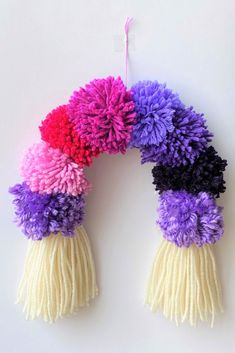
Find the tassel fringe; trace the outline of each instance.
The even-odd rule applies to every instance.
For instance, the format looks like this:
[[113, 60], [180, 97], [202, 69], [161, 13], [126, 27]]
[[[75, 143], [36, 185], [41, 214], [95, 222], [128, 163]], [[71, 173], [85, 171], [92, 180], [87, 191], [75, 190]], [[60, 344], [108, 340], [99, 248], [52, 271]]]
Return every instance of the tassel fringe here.
[[23, 309], [26, 314], [26, 319], [33, 319], [40, 317], [51, 323], [67, 314], [75, 312], [81, 307], [89, 304], [90, 300], [94, 298], [98, 292], [96, 282], [95, 269], [88, 237], [84, 228], [81, 225], [76, 231], [76, 235], [72, 238], [62, 236], [60, 233], [47, 237], [40, 241], [30, 241], [25, 262], [23, 275], [19, 285], [17, 296], [17, 302], [23, 303]]
[[220, 285], [217, 275], [215, 261], [211, 245], [207, 244], [199, 248], [193, 245], [188, 248], [180, 248], [169, 242], [164, 239], [156, 255], [149, 280], [146, 298], [146, 302], [150, 307], [152, 311], [162, 310], [165, 317], [175, 321], [177, 325], [181, 322], [187, 321], [194, 326], [199, 320], [204, 321], [210, 321], [213, 328], [216, 312], [223, 312]]

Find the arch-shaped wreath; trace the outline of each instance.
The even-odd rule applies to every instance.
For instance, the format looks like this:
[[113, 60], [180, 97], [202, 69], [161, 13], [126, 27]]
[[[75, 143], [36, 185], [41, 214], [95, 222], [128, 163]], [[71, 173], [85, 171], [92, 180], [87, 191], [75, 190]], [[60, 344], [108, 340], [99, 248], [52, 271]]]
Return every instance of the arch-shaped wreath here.
[[221, 158], [211, 145], [212, 133], [208, 130], [204, 116], [198, 113], [191, 107], [186, 107], [180, 99], [178, 95], [157, 81], [141, 81], [128, 90], [120, 78], [108, 77], [104, 79], [96, 79], [73, 93], [66, 105], [62, 105], [50, 112], [40, 125], [41, 141], [28, 149], [19, 168], [24, 181], [10, 188], [10, 192], [14, 195], [14, 203], [17, 222], [30, 242], [23, 275], [18, 292], [18, 301], [23, 302], [27, 317], [32, 319], [41, 315], [46, 321], [52, 321], [85, 305], [97, 294], [94, 264], [87, 235], [82, 225], [84, 217], [85, 196], [90, 190], [91, 186], [84, 173], [84, 168], [90, 166], [93, 160], [103, 153], [113, 154], [126, 152], [127, 148], [139, 148], [141, 155], [141, 163], [153, 163], [153, 183], [160, 194], [160, 203], [157, 222], [162, 230], [164, 239], [155, 259], [148, 286], [146, 301], [154, 311], [160, 307], [168, 318], [180, 321], [188, 320], [194, 325], [198, 319], [205, 320], [210, 317], [213, 325], [215, 313], [222, 308], [219, 282], [216, 275], [216, 269], [211, 245], [218, 241], [223, 234], [223, 223], [222, 208], [216, 205], [216, 198], [225, 191], [223, 175], [227, 162]]

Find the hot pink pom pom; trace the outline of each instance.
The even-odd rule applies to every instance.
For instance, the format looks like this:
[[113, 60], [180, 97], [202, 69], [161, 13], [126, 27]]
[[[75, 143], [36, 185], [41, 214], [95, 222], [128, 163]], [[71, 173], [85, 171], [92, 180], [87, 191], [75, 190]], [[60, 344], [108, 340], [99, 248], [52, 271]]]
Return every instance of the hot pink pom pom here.
[[68, 106], [69, 118], [74, 124], [80, 136], [92, 146], [97, 148], [104, 152], [112, 153], [116, 153], [120, 152], [125, 153], [135, 121], [134, 103], [132, 100], [132, 95], [131, 91], [127, 91], [120, 77], [116, 79], [112, 77], [104, 79], [96, 79], [85, 86], [78, 91], [73, 93]]
[[31, 190], [37, 192], [44, 193], [61, 192], [75, 196], [82, 193], [87, 193], [89, 190], [91, 185], [86, 179], [82, 168], [77, 165], [71, 158], [64, 154], [58, 149], [51, 148], [44, 142], [35, 144], [30, 147], [26, 153], [21, 164], [20, 170], [22, 176]]
[[64, 153], [69, 156], [80, 166], [89, 166], [92, 162], [92, 158], [99, 156], [99, 150], [96, 148], [92, 148], [83, 140], [79, 136], [73, 125], [73, 123], [69, 120], [69, 116], [67, 112], [67, 106], [63, 105], [58, 107], [50, 112], [42, 122], [41, 126], [39, 127], [41, 134], [42, 140], [48, 143], [51, 147], [60, 149]]

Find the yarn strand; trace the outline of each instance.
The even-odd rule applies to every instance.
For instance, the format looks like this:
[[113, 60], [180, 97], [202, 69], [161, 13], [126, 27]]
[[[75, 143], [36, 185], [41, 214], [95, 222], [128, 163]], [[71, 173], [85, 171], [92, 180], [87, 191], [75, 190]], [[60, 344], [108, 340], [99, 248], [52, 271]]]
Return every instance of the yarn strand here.
[[177, 325], [181, 322], [188, 321], [194, 327], [199, 320], [206, 321], [210, 318], [211, 327], [213, 327], [216, 313], [223, 311], [222, 304], [220, 284], [217, 277], [215, 261], [212, 249], [212, 245], [206, 244], [202, 247], [198, 247], [193, 245], [188, 248], [179, 248], [172, 243], [164, 239], [155, 258], [152, 271], [149, 279], [145, 302], [149, 305], [152, 311], [162, 310], [165, 317], [175, 321]]
[[89, 304], [90, 300], [94, 298], [98, 293], [95, 274], [94, 263], [88, 238], [84, 228], [81, 225], [76, 231], [75, 237], [63, 237], [60, 233], [47, 237], [40, 241], [30, 241], [28, 249], [22, 278], [19, 285], [17, 297], [17, 303], [22, 302], [24, 311], [27, 319], [33, 319], [40, 317], [51, 323], [67, 314], [75, 312], [81, 307]]

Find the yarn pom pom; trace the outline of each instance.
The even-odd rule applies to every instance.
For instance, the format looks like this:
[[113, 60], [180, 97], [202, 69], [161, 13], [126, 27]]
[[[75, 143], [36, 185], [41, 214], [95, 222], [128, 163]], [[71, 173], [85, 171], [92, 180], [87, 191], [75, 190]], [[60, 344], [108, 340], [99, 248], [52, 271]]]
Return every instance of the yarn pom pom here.
[[204, 191], [219, 197], [219, 195], [225, 191], [225, 183], [223, 173], [228, 162], [220, 157], [212, 146], [211, 146], [202, 152], [192, 165], [175, 167], [174, 168], [167, 166], [155, 166], [152, 170], [154, 180], [153, 183], [160, 192], [168, 190], [185, 190], [193, 194], [196, 194], [202, 191]]
[[9, 192], [15, 196], [13, 203], [15, 207], [16, 222], [22, 229], [27, 238], [34, 240], [40, 240], [44, 237], [48, 236], [52, 233], [56, 234], [60, 232], [65, 236], [74, 236], [75, 227], [81, 225], [84, 217], [84, 209], [85, 203], [83, 194], [75, 196], [60, 193], [54, 194], [41, 194], [31, 191], [25, 182], [21, 184], [17, 184], [9, 189]]
[[79, 135], [93, 147], [110, 154], [120, 152], [125, 153], [128, 144], [130, 139], [130, 136], [135, 119], [134, 104], [131, 92], [127, 91], [120, 77], [116, 79], [112, 77], [104, 79], [96, 79], [94, 80], [78, 91], [75, 91], [70, 99], [69, 108], [69, 113], [70, 119], [74, 124]]
[[141, 148], [141, 163], [150, 162], [155, 162], [162, 165], [176, 166], [183, 165], [192, 164], [202, 151], [206, 148], [209, 141], [211, 141], [212, 135], [207, 129], [204, 118], [202, 114], [197, 114], [192, 107], [185, 109], [178, 109], [172, 119], [174, 127], [173, 131], [168, 133], [166, 138], [161, 142], [159, 146], [149, 146]]
[[166, 191], [160, 195], [159, 219], [158, 223], [163, 231], [164, 236], [167, 240], [172, 242], [179, 247], [188, 247], [193, 244], [194, 244], [200, 247], [204, 244], [213, 244], [220, 239], [223, 234], [223, 223], [222, 208], [217, 206], [213, 197], [205, 192], [202, 192], [195, 196], [184, 191], [175, 192], [171, 191]]
[[158, 146], [165, 138], [168, 132], [172, 132], [174, 130], [174, 126], [172, 120], [176, 108], [182, 108], [184, 107], [177, 94], [175, 94], [169, 89], [167, 89], [165, 84], [161, 84], [156, 81], [141, 81], [132, 87], [133, 97], [135, 104], [135, 109], [137, 113], [137, 120], [132, 133], [130, 146], [138, 148], [145, 146], [154, 145]]
[[95, 157], [99, 155], [99, 150], [87, 144], [84, 140], [80, 138], [73, 125], [70, 121], [67, 111], [67, 106], [63, 105], [58, 107], [48, 114], [45, 120], [44, 120], [39, 128], [41, 133], [42, 140], [46, 142], [53, 148], [57, 148], [70, 157], [80, 166], [89, 166], [92, 162], [92, 157]]
[[21, 175], [25, 180], [31, 191], [42, 193], [47, 193], [58, 192], [70, 194], [74, 196], [83, 193], [87, 193], [91, 186], [85, 177], [84, 174], [83, 168], [78, 166], [71, 158], [64, 154], [58, 149], [51, 148], [44, 142], [35, 144], [30, 147], [26, 153], [21, 164]]

